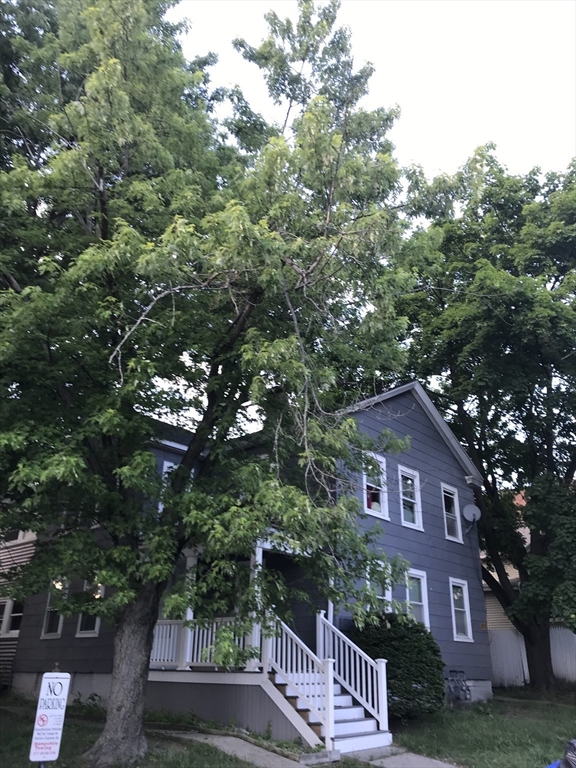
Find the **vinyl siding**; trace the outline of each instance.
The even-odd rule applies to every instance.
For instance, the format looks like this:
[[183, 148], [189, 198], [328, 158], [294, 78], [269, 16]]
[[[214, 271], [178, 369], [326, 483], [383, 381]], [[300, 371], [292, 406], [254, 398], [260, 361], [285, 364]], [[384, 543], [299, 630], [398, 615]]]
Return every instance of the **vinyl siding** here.
[[[448, 485], [458, 490], [460, 513], [465, 505], [474, 502], [472, 489], [466, 482], [464, 470], [413, 395], [408, 392], [355, 415], [361, 430], [373, 438], [378, 438], [383, 429], [390, 429], [399, 437], [410, 436], [410, 448], [399, 454], [386, 456], [389, 522], [369, 517], [359, 523], [365, 528], [378, 523], [383, 531], [378, 541], [390, 558], [398, 554], [408, 560], [412, 568], [426, 572], [427, 576], [430, 629], [441, 649], [447, 671], [451, 669], [463, 670], [469, 679], [491, 679], [491, 661], [476, 527], [462, 520], [463, 544], [446, 539], [441, 483]], [[402, 526], [398, 474], [398, 465], [417, 471], [419, 475], [422, 510], [423, 532]], [[474, 642], [454, 641], [449, 577], [466, 580], [468, 587], [472, 628]], [[403, 585], [394, 589], [393, 598], [405, 600], [405, 589]], [[340, 622], [345, 625], [348, 617], [344, 613]]]

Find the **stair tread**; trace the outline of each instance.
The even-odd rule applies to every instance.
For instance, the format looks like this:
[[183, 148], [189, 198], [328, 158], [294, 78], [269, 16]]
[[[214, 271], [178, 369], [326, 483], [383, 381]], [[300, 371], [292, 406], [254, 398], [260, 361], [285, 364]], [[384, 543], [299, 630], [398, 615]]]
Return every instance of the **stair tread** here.
[[378, 730], [373, 732], [350, 732], [350, 733], [334, 735], [333, 737], [334, 741], [337, 741], [349, 738], [372, 737], [376, 735], [382, 734], [389, 733], [389, 731], [382, 731]]

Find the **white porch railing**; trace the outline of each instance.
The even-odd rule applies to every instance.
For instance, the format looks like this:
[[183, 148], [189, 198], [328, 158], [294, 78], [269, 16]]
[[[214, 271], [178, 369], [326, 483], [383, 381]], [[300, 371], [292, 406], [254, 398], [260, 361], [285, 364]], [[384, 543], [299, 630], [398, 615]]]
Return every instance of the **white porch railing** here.
[[334, 678], [347, 689], [358, 702], [378, 720], [379, 730], [388, 732], [388, 714], [386, 668], [387, 661], [383, 659], [373, 660], [325, 618], [325, 612], [321, 611], [317, 616], [317, 653], [320, 658], [328, 656], [334, 659]]
[[263, 638], [262, 662], [265, 673], [272, 670], [305, 704], [322, 728], [327, 749], [333, 749], [334, 727], [334, 659], [321, 660], [301, 641], [299, 637], [282, 622], [279, 622], [277, 636]]
[[[205, 664], [210, 665], [214, 664], [213, 657], [214, 645], [218, 629], [226, 625], [232, 625], [235, 621], [235, 617], [225, 617], [216, 619], [210, 626], [204, 628], [196, 627], [192, 633], [188, 663], [198, 666]], [[234, 640], [236, 645], [243, 650], [248, 646], [246, 637], [240, 637], [235, 635]]]
[[154, 636], [150, 662], [156, 664], [178, 664], [178, 657], [182, 622], [177, 620], [159, 620], [154, 629]]
[[[175, 665], [184, 668], [190, 665], [198, 666], [205, 665], [214, 666], [213, 653], [217, 630], [224, 625], [231, 625], [236, 620], [232, 617], [217, 618], [210, 626], [203, 628], [198, 627], [189, 631], [180, 620], [160, 620], [155, 624], [152, 650], [150, 660], [150, 664], [158, 664]], [[234, 636], [235, 642], [243, 651], [250, 643], [250, 638]]]

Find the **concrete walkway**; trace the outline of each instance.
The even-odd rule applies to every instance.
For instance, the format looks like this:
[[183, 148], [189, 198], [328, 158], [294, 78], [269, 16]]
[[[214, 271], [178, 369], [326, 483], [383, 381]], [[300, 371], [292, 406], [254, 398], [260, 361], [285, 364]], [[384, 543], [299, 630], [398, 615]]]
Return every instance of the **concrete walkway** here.
[[[167, 731], [161, 730], [154, 733], [184, 740], [192, 740], [208, 744], [228, 754], [234, 755], [258, 768], [295, 768], [299, 764], [294, 761], [236, 737], [183, 731]], [[391, 748], [375, 749], [351, 753], [348, 756], [358, 759], [375, 768], [457, 768], [454, 764], [450, 764], [404, 751], [391, 746]], [[338, 767], [338, 762], [323, 765]]]
[[295, 768], [298, 764], [291, 760], [233, 736], [223, 736], [191, 732], [175, 731], [157, 731], [156, 733], [184, 740], [192, 740], [208, 744], [228, 754], [234, 755], [258, 768]]

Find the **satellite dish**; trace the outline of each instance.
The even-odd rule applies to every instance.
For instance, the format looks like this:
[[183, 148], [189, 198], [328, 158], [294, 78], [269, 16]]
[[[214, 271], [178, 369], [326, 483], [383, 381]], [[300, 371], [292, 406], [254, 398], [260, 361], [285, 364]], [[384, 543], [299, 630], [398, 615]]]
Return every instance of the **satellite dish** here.
[[472, 523], [480, 519], [481, 515], [481, 511], [476, 505], [472, 504], [468, 504], [462, 509], [462, 514], [465, 520]]

